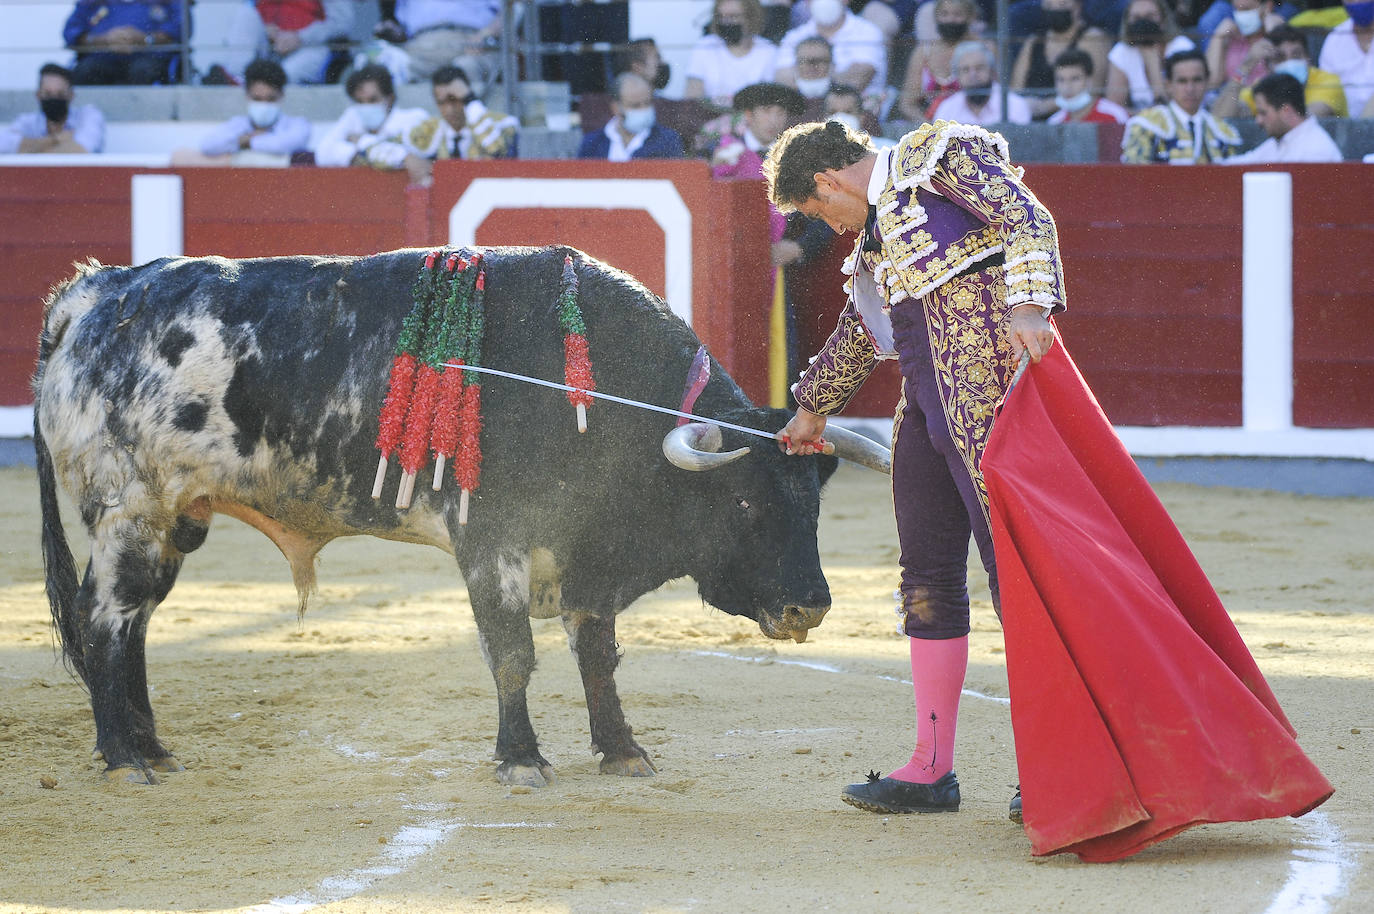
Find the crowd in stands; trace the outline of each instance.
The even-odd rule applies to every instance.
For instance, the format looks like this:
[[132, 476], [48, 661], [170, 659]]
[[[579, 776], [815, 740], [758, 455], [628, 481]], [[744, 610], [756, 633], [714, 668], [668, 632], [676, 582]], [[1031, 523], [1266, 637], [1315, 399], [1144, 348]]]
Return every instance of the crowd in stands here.
[[[675, 45], [687, 60], [684, 87], [667, 97], [671, 69], [653, 38], [617, 43], [606, 93], [580, 93], [576, 100], [584, 133], [577, 155], [610, 161], [701, 155], [721, 174], [742, 174], [790, 121], [837, 116], [880, 136], [895, 137], [921, 121], [943, 119], [983, 125], [1090, 122], [1120, 125], [1123, 163], [1338, 160], [1341, 155], [1318, 118], [1374, 118], [1374, 0], [1014, 0], [1010, 6], [1011, 45], [999, 60], [995, 2], [982, 0], [700, 0], [700, 35]], [[423, 182], [434, 159], [516, 156], [520, 129], [515, 118], [487, 106], [501, 71], [504, 15], [500, 0], [375, 0], [375, 28], [359, 37], [357, 11], [374, 0], [242, 0], [230, 27], [197, 53], [202, 72], [186, 73], [182, 52], [194, 11], [181, 0], [76, 0], [62, 35], [71, 65], [48, 64], [39, 72], [38, 106], [0, 131], [0, 152], [100, 152], [105, 127], [98, 109], [73, 103], [76, 87], [95, 84], [142, 85], [193, 82], [241, 86], [245, 111], [206, 136], [198, 149], [178, 150], [178, 163], [247, 163], [260, 157], [399, 170]], [[292, 85], [340, 82], [351, 104], [311, 150], [309, 122], [281, 113], [280, 100]], [[427, 81], [433, 88], [434, 110], [396, 107], [396, 85]], [[1235, 118], [1253, 119], [1269, 139], [1244, 156]]]

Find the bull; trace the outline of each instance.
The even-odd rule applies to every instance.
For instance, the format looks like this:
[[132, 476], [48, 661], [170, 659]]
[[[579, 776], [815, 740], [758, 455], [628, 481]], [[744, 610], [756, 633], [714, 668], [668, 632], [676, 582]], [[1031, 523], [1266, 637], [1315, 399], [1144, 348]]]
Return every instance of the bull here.
[[[481, 486], [473, 492], [466, 524], [459, 523], [455, 485], [432, 491], [427, 467], [407, 511], [372, 497], [378, 421], [392, 355], [424, 251], [406, 250], [364, 257], [170, 258], [131, 268], [86, 264], [47, 297], [34, 382], [36, 449], [47, 595], [63, 659], [87, 686], [96, 724], [96, 752], [109, 778], [149, 784], [182, 766], [158, 738], [146, 682], [145, 638], [152, 613], [171, 590], [186, 555], [204, 544], [213, 512], [236, 517], [270, 536], [290, 565], [303, 613], [320, 548], [337, 537], [363, 534], [438, 547], [453, 555], [468, 589], [482, 653], [495, 680], [499, 711], [495, 772], [500, 783], [544, 786], [554, 777], [530, 722], [525, 694], [535, 663], [530, 618], [561, 617], [584, 684], [593, 750], [603, 773], [647, 777], [655, 770], [625, 720], [614, 682], [617, 612], [669, 580], [690, 575], [705, 603], [755, 621], [768, 638], [802, 640], [831, 606], [816, 543], [820, 490], [837, 465], [834, 457], [788, 458], [774, 446], [750, 447], [739, 433], [617, 406], [597, 407], [589, 433], [578, 435], [563, 396], [513, 381], [488, 378], [484, 386]], [[485, 366], [549, 379], [561, 377], [564, 347], [554, 314], [565, 255], [573, 257], [598, 387], [676, 406], [699, 340], [656, 296], [626, 274], [568, 248], [499, 248], [485, 251]], [[781, 428], [787, 413], [755, 407], [727, 374], [716, 371], [699, 397], [696, 413], [758, 429]], [[92, 547], [80, 579], [58, 515], [58, 478], [78, 508]], [[881, 468], [888, 452], [863, 438], [838, 431], [838, 454]]]

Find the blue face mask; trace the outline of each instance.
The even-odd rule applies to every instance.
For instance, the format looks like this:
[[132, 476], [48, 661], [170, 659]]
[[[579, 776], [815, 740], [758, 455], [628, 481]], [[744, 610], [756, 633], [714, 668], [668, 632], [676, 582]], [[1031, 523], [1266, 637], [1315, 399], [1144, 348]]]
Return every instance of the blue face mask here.
[[249, 101], [247, 108], [247, 114], [250, 121], [255, 128], [264, 129], [272, 126], [278, 118], [280, 113], [280, 107], [276, 102], [254, 101]]
[[622, 113], [623, 123], [626, 131], [632, 134], [636, 134], [650, 129], [654, 126], [656, 119], [654, 107], [627, 109]]
[[1305, 85], [1308, 77], [1308, 63], [1304, 60], [1296, 60], [1285, 60], [1274, 65], [1274, 71], [1277, 73], [1285, 73], [1294, 77], [1300, 83]]
[[1366, 28], [1374, 23], [1374, 0], [1365, 0], [1365, 2], [1346, 4], [1345, 9], [1347, 14], [1355, 26], [1361, 28]]
[[367, 132], [375, 132], [382, 126], [388, 115], [387, 106], [383, 103], [367, 103], [354, 105], [362, 125]]

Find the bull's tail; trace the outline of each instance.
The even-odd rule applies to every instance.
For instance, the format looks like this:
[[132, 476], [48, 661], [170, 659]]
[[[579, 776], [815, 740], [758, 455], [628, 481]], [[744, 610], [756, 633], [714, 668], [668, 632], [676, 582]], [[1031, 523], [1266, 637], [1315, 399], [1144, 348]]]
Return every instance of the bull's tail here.
[[[42, 434], [39, 419], [41, 405], [38, 401], [38, 386], [35, 382], [34, 441], [37, 474], [39, 482], [42, 530], [41, 545], [45, 571], [46, 589], [55, 632], [59, 640], [65, 664], [84, 679], [84, 662], [80, 629], [76, 608], [79, 584], [75, 563], [67, 541], [61, 518], [53, 462]], [[40, 379], [49, 354], [45, 345], [40, 353], [38, 375]]]

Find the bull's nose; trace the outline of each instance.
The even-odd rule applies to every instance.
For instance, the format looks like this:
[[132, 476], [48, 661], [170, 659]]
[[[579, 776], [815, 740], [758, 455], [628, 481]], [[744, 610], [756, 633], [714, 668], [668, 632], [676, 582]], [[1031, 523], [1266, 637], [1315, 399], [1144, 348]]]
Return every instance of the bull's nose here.
[[[798, 641], [804, 640], [806, 630], [813, 628], [819, 625], [830, 608], [830, 604], [806, 606], [792, 604], [785, 607], [783, 613], [783, 628], [789, 630]], [[795, 637], [798, 632], [803, 633], [801, 638]]]

